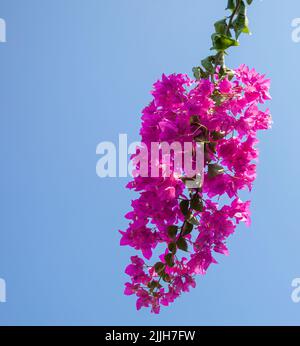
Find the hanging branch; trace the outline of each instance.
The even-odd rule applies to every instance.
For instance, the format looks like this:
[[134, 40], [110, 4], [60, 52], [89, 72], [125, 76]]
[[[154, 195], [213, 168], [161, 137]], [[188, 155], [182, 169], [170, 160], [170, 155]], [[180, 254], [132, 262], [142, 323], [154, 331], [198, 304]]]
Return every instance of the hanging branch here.
[[[217, 67], [220, 66], [219, 73], [221, 77], [228, 75], [231, 80], [233, 77], [233, 71], [225, 66], [225, 55], [227, 55], [227, 49], [233, 46], [239, 46], [239, 36], [243, 33], [250, 34], [249, 23], [247, 16], [247, 8], [244, 0], [228, 0], [228, 4], [226, 10], [231, 10], [231, 15], [218, 21], [214, 25], [215, 31], [212, 35], [212, 50], [218, 51], [215, 55], [211, 55], [201, 61], [202, 66], [194, 67], [193, 69], [194, 77], [198, 80], [211, 77], [212, 81], [213, 81]], [[253, 0], [246, 0], [247, 4], [250, 5]]]
[[[216, 263], [214, 253], [228, 254], [226, 241], [241, 221], [250, 224], [250, 201], [243, 202], [239, 197], [239, 192], [251, 187], [256, 177], [254, 160], [258, 159], [256, 131], [270, 129], [271, 117], [268, 110], [262, 111], [257, 107], [270, 99], [269, 91], [270, 81], [254, 70], [242, 65], [234, 71], [225, 66], [225, 58], [228, 48], [239, 45], [238, 39], [242, 33], [250, 33], [246, 11], [246, 6], [251, 4], [253, 0], [228, 0], [227, 9], [232, 13], [214, 24], [215, 30], [212, 36], [212, 48], [216, 53], [201, 61], [202, 66], [193, 68], [196, 81], [183, 74], [164, 75], [152, 87], [153, 100], [143, 111], [141, 130], [142, 141], [151, 154], [152, 143], [163, 142], [181, 144], [179, 152], [181, 158], [185, 153], [184, 144], [189, 141], [195, 148], [199, 143], [203, 149], [203, 168], [190, 177], [186, 175], [185, 167], [178, 175], [175, 157], [166, 164], [162, 156], [155, 163], [162, 173], [158, 176], [141, 176], [137, 174], [127, 187], [139, 193], [139, 197], [132, 202], [132, 210], [125, 215], [130, 222], [126, 231], [120, 231], [122, 236], [120, 245], [133, 247], [139, 253], [131, 258], [131, 262], [124, 271], [131, 278], [126, 282], [124, 294], [137, 296], [136, 305], [138, 310], [144, 307], [150, 307], [152, 313], [159, 313], [161, 305], [168, 306], [183, 293], [196, 286], [195, 276], [205, 274], [211, 264]], [[191, 187], [185, 184], [196, 180], [199, 171], [203, 177], [201, 184]], [[152, 171], [152, 159], [146, 162], [148, 172]], [[192, 161], [197, 163], [196, 150], [192, 150]], [[135, 167], [141, 166], [138, 159]], [[136, 159], [140, 154], [137, 148]]]

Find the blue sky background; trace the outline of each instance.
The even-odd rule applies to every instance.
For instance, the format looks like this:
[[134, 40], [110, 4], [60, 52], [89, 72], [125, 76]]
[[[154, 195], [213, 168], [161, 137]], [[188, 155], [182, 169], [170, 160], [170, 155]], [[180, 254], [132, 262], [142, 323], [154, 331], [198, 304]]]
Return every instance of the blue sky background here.
[[213, 22], [223, 17], [226, 0], [199, 1], [193, 0], [0, 0], [0, 16], [7, 22], [7, 43], [0, 45], [0, 154], [1, 160], [0, 183], [0, 276], [7, 282], [7, 303], [0, 305], [0, 325], [77, 325], [197, 325], [300, 324], [300, 304], [293, 303], [291, 281], [300, 276], [299, 175], [299, 111], [300, 45], [291, 40], [291, 20], [300, 16], [299, 0], [255, 0], [249, 11], [252, 36], [242, 36], [240, 48], [232, 49], [226, 63], [233, 68], [244, 62], [272, 78], [272, 101], [269, 105], [274, 119], [273, 131], [261, 133], [259, 173], [252, 195], [252, 225], [250, 229], [240, 226], [229, 242], [230, 257], [218, 257], [220, 264], [212, 266], [205, 277], [199, 277], [197, 288], [157, 315], [150, 315], [148, 310], [136, 311], [134, 298], [122, 296], [126, 276], [122, 273], [132, 251], [119, 247], [118, 229], [127, 227], [123, 215], [129, 210], [132, 194], [124, 188], [128, 179], [101, 179], [96, 176], [95, 168], [98, 158], [95, 154], [96, 145], [101, 141], [117, 141], [119, 133], [127, 133], [131, 142], [139, 139], [140, 111], [150, 100], [149, 91], [153, 82], [163, 73], [181, 72], [188, 73], [209, 51]]

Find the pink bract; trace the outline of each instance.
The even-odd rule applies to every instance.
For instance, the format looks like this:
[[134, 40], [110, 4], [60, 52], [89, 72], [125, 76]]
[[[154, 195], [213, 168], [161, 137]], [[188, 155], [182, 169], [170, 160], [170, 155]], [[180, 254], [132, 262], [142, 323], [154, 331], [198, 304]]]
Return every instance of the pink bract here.
[[[125, 216], [131, 221], [126, 231], [122, 231], [121, 245], [129, 245], [137, 251], [139, 255], [131, 257], [131, 263], [125, 269], [131, 280], [125, 284], [125, 295], [136, 295], [137, 301], [136, 306], [138, 310], [142, 307], [150, 307], [152, 312], [159, 313], [161, 305], [167, 306], [182, 294], [195, 286], [195, 276], [199, 274], [204, 275], [212, 263], [217, 263], [214, 257], [214, 253], [228, 254], [226, 243], [227, 238], [234, 233], [237, 224], [244, 222], [250, 226], [250, 201], [242, 202], [238, 195], [239, 191], [246, 189], [250, 190], [256, 177], [256, 161], [258, 157], [256, 131], [270, 128], [271, 120], [269, 110], [260, 110], [259, 105], [270, 99], [269, 90], [271, 81], [242, 64], [235, 72], [235, 76], [231, 81], [226, 77], [220, 80], [216, 74], [214, 83], [207, 79], [193, 80], [182, 74], [163, 75], [161, 80], [157, 81], [152, 92], [153, 100], [142, 112], [141, 141], [150, 149], [151, 143], [165, 141], [170, 143], [176, 141], [182, 143], [195, 140], [195, 136], [201, 136], [205, 127], [208, 140], [206, 144], [206, 160], [204, 186], [195, 192], [203, 203], [203, 210], [193, 212], [198, 221], [192, 233], [171, 237], [169, 231], [169, 226], [180, 225], [186, 221], [179, 204], [181, 200], [188, 200], [188, 191], [182, 179], [175, 174], [168, 177], [136, 177], [127, 187], [138, 192], [140, 197], [132, 202], [132, 211]], [[180, 236], [188, 246], [188, 251], [171, 252], [172, 248]], [[216, 164], [221, 165], [224, 169], [220, 174], [212, 175], [208, 171]], [[196, 116], [202, 127], [197, 129], [190, 119]], [[158, 260], [152, 264], [147, 264], [145, 260], [151, 260], [154, 253]], [[165, 257], [170, 253], [172, 258], [172, 263], [166, 263]], [[165, 244], [160, 255], [156, 249]], [[163, 276], [158, 274], [163, 264]], [[161, 263], [154, 268], [155, 263]]]

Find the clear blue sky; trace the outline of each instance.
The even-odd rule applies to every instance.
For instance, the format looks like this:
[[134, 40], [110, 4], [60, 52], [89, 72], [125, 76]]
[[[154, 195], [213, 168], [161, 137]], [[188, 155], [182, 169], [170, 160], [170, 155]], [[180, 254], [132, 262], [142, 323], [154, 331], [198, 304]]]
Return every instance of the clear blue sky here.
[[22, 324], [165, 325], [300, 324], [300, 305], [291, 301], [291, 280], [300, 276], [299, 175], [299, 111], [300, 45], [291, 40], [291, 20], [300, 16], [299, 0], [255, 0], [249, 12], [252, 36], [242, 36], [240, 47], [232, 49], [226, 63], [232, 67], [245, 63], [272, 78], [272, 101], [269, 105], [274, 119], [273, 131], [261, 133], [259, 173], [252, 195], [252, 225], [250, 230], [241, 225], [229, 242], [230, 257], [218, 257], [219, 265], [212, 266], [207, 275], [197, 280], [198, 286], [156, 317], [145, 310], [136, 313], [133, 297], [125, 297], [122, 293], [126, 277], [123, 270], [132, 251], [119, 247], [119, 228], [125, 228], [127, 223], [123, 216], [129, 210], [132, 194], [124, 188], [127, 179], [101, 179], [96, 176], [96, 145], [101, 141], [116, 141], [119, 133], [128, 133], [130, 141], [139, 140], [140, 111], [150, 100], [149, 91], [153, 82], [163, 73], [181, 72], [188, 73], [209, 51], [213, 22], [223, 17], [226, 0], [25, 0], [0, 0], [0, 16], [7, 22], [7, 43], [0, 45], [0, 152], [1, 160], [0, 183], [0, 276], [7, 282], [7, 303], [0, 305], [0, 325]]

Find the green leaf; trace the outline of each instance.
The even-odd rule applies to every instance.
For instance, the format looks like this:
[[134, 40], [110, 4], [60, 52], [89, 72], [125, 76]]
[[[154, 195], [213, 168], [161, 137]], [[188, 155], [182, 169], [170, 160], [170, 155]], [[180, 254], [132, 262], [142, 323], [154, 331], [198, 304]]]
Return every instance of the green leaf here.
[[203, 211], [203, 204], [199, 197], [200, 196], [195, 196], [191, 201], [191, 208], [196, 211], [200, 211], [199, 212]]
[[238, 14], [246, 15], [246, 6], [244, 0], [242, 0], [239, 7]]
[[168, 247], [169, 251], [173, 253], [174, 255], [176, 253], [177, 249], [176, 243], [169, 243]]
[[219, 74], [218, 72], [220, 78], [225, 77], [223, 76], [227, 76], [226, 75], [225, 67], [224, 66], [221, 66], [219, 70]]
[[148, 288], [152, 288], [151, 289], [155, 287], [155, 283], [156, 282], [152, 281], [147, 284]]
[[163, 280], [166, 282], [170, 282], [171, 280], [171, 278], [169, 274], [166, 274], [162, 275]]
[[216, 33], [223, 34], [225, 34], [227, 27], [227, 23], [226, 18], [221, 20], [220, 20], [215, 23], [214, 25]]
[[226, 75], [227, 75], [229, 80], [231, 81], [234, 77], [235, 75], [235, 71], [229, 68], [227, 68], [225, 69]]
[[174, 265], [173, 254], [170, 253], [166, 255], [165, 256], [164, 258], [166, 262], [169, 267], [173, 267]]
[[240, 44], [236, 40], [228, 36], [219, 34], [214, 34], [212, 35], [213, 49], [214, 49], [218, 51], [224, 51], [230, 47], [233, 46], [237, 46]]
[[199, 116], [197, 115], [192, 115], [190, 118], [190, 125], [200, 125], [199, 118]]
[[187, 251], [188, 249], [188, 245], [186, 241], [183, 237], [180, 237], [177, 241], [177, 246], [180, 250]]
[[191, 223], [187, 222], [185, 222], [183, 226], [182, 233], [183, 231], [183, 235], [186, 235], [191, 233], [193, 229], [193, 225]]
[[227, 76], [229, 80], [232, 80], [235, 74], [234, 70], [231, 69], [224, 66], [221, 66], [219, 72], [219, 76], [220, 78], [225, 77]]
[[201, 74], [200, 67], [194, 67], [192, 71], [193, 71], [193, 74], [196, 80], [200, 80], [201, 78]]
[[223, 132], [213, 131], [212, 133], [211, 131], [211, 136], [213, 140], [219, 140], [224, 138], [226, 134], [227, 133]]
[[189, 214], [189, 200], [182, 200], [180, 203], [180, 209], [183, 215], [186, 216]]
[[221, 166], [217, 164], [209, 164], [208, 167], [208, 177], [211, 178], [215, 177], [220, 174], [222, 174], [224, 172], [224, 168]]
[[202, 66], [206, 69], [206, 71], [210, 74], [214, 73], [214, 69], [215, 70], [213, 65], [214, 57], [215, 56], [211, 56], [207, 57], [208, 58], [202, 60], [201, 62]]
[[195, 79], [200, 80], [201, 78], [206, 79], [209, 77], [209, 74], [203, 70], [200, 66], [193, 68], [193, 72]]
[[235, 32], [236, 38], [238, 38], [242, 32], [243, 33], [250, 34], [249, 26], [248, 28], [249, 22], [246, 13], [246, 6], [244, 2], [245, 1], [242, 1], [240, 6], [238, 14], [235, 20], [233, 21], [232, 26]]
[[158, 281], [153, 280], [149, 282], [147, 286], [152, 290], [157, 287], [158, 288], [162, 287]]
[[216, 149], [217, 143], [215, 142], [211, 142], [207, 144], [207, 146], [210, 151], [214, 153], [216, 153]]
[[170, 226], [168, 228], [168, 236], [171, 238], [175, 238], [177, 234], [178, 230], [178, 227], [174, 225]]
[[213, 99], [215, 102], [216, 106], [218, 106], [222, 105], [222, 103], [226, 100], [226, 96], [223, 96], [225, 95], [219, 93], [215, 93], [215, 95], [213, 95]]
[[235, 0], [228, 0], [228, 2], [226, 10], [231, 10], [232, 12], [235, 8], [236, 4], [235, 5]]
[[250, 5], [252, 4], [253, 0], [247, 0], [247, 4]]
[[157, 273], [159, 274], [163, 272], [165, 268], [165, 264], [161, 262], [157, 262], [154, 267], [154, 268], [156, 272]]
[[199, 224], [199, 223], [198, 219], [194, 216], [192, 215], [188, 220], [187, 219], [188, 223], [193, 224], [191, 225], [198, 226]]

